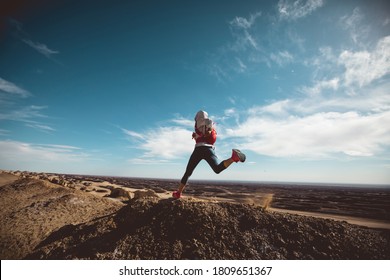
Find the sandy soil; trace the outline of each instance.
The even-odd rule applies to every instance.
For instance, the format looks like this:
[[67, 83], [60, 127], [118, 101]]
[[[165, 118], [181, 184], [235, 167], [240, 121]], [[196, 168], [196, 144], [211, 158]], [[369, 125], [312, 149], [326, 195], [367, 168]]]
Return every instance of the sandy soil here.
[[0, 176], [0, 187], [4, 185], [10, 184], [11, 183], [15, 181], [20, 178], [18, 176], [6, 173], [1, 173]]
[[103, 199], [79, 190], [72, 189], [50, 183], [42, 180], [22, 178], [12, 181], [7, 175], [9, 184], [2, 185], [0, 189], [0, 201], [1, 206], [0, 217], [2, 224], [0, 231], [0, 253], [1, 259], [19, 259], [25, 257], [27, 253], [31, 252], [37, 245], [54, 231], [59, 229], [64, 226], [86, 222], [98, 217], [109, 214], [118, 210], [124, 205], [120, 202], [112, 199]]
[[361, 226], [371, 228], [386, 229], [390, 230], [390, 222], [379, 220], [363, 218], [356, 217], [350, 216], [344, 216], [340, 215], [328, 214], [312, 212], [299, 211], [286, 209], [280, 209], [271, 207], [267, 209], [274, 212], [285, 213], [301, 215], [310, 217], [314, 217], [318, 218], [335, 220], [336, 221], [347, 222], [347, 223]]
[[0, 253], [1, 259], [209, 259], [390, 259], [389, 208], [390, 191], [385, 189], [355, 190], [339, 188], [314, 188], [310, 186], [259, 186], [239, 184], [199, 182], [187, 187], [185, 198], [178, 200], [170, 199], [171, 193], [177, 186], [177, 182], [168, 180], [137, 179], [20, 172], [0, 172], [0, 217], [2, 224], [0, 231]]

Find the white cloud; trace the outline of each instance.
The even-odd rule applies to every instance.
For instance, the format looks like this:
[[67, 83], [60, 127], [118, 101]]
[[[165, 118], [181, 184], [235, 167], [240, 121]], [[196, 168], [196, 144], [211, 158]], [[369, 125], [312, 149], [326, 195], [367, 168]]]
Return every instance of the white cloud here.
[[335, 78], [328, 80], [324, 80], [315, 82], [314, 86], [310, 87], [305, 87], [307, 86], [302, 87], [301, 91], [311, 96], [318, 95], [322, 93], [323, 93], [324, 90], [326, 90], [330, 89], [334, 91], [338, 89], [339, 87], [339, 82], [340, 82], [339, 78]]
[[162, 127], [148, 132], [146, 141], [140, 145], [140, 148], [147, 152], [143, 155], [146, 157], [150, 157], [165, 158], [170, 159], [179, 158], [189, 153], [193, 150], [193, 143], [191, 138], [192, 132], [191, 130], [184, 129], [180, 127]]
[[233, 34], [234, 35], [236, 39], [233, 45], [230, 47], [232, 51], [238, 52], [248, 50], [259, 50], [259, 47], [257, 42], [255, 38], [251, 34], [248, 30], [240, 30], [240, 31]]
[[41, 144], [40, 146], [53, 148], [54, 149], [59, 149], [59, 151], [62, 151], [66, 150], [70, 151], [75, 150], [82, 150], [81, 148], [73, 146], [67, 145], [50, 144]]
[[233, 116], [234, 116], [238, 113], [237, 112], [235, 108], [229, 108], [224, 110], [224, 115], [228, 117]]
[[2, 106], [4, 107], [2, 112], [0, 112], [0, 121], [12, 121], [24, 123], [28, 127], [37, 130], [41, 132], [50, 133], [57, 130], [49, 125], [36, 120], [39, 119], [48, 118], [47, 115], [43, 114], [41, 110], [47, 109], [47, 106], [39, 106], [31, 105], [27, 106], [18, 108], [7, 108], [7, 106]]
[[343, 29], [349, 32], [352, 40], [355, 44], [359, 44], [363, 41], [362, 39], [366, 38], [368, 34], [369, 36], [370, 31], [370, 27], [367, 25], [363, 25], [363, 22], [364, 16], [360, 10], [360, 8], [356, 7], [353, 11], [351, 15], [347, 15], [342, 17], [340, 20], [341, 25]]
[[9, 81], [5, 80], [0, 77], [0, 91], [4, 91], [2, 92], [13, 94], [23, 98], [29, 97], [31, 94], [26, 90], [16, 85]]
[[[386, 128], [385, 124], [390, 123], [390, 111], [386, 111], [370, 114], [364, 114], [353, 111], [340, 112], [328, 111], [315, 113], [301, 116], [290, 114], [284, 117], [272, 116], [260, 113], [260, 108], [255, 109], [244, 122], [238, 126], [227, 130], [228, 136], [237, 138], [243, 149], [251, 150], [259, 154], [277, 157], [289, 157], [317, 159], [331, 157], [340, 153], [351, 156], [368, 156], [379, 155], [390, 142], [390, 128]], [[263, 112], [278, 111], [288, 112], [289, 108], [289, 101], [283, 104], [277, 103], [263, 108]]]
[[345, 73], [344, 78], [346, 86], [353, 86], [357, 85], [360, 87], [367, 85], [376, 80], [381, 78], [390, 73], [390, 35], [379, 40], [373, 51], [359, 51], [355, 52], [349, 51], [343, 51], [339, 57], [339, 64], [345, 67]]
[[236, 40], [232, 46], [229, 48], [234, 51], [240, 51], [250, 49], [259, 50], [258, 44], [255, 38], [251, 33], [251, 30], [255, 23], [257, 18], [261, 16], [260, 12], [250, 15], [249, 19], [242, 17], [235, 17], [230, 23], [232, 33]]
[[261, 12], [256, 12], [258, 13], [252, 14], [250, 15], [249, 19], [242, 17], [235, 17], [230, 23], [231, 26], [238, 28], [244, 29], [248, 29], [252, 27], [255, 22], [256, 19], [261, 16]]
[[228, 101], [233, 105], [237, 104], [236, 103], [237, 98], [235, 97], [228, 97]]
[[267, 105], [260, 107], [254, 107], [248, 111], [252, 114], [260, 113], [269, 114], [276, 116], [284, 116], [288, 113], [287, 110], [288, 109], [291, 102], [291, 101], [287, 99], [288, 100], [283, 100], [274, 102], [268, 105]]
[[42, 110], [47, 108], [47, 106], [39, 106], [31, 105], [29, 106], [28, 106], [16, 109], [12, 109], [4, 110], [4, 112], [0, 113], [0, 120], [9, 120], [16, 121], [25, 122], [32, 123], [30, 122], [37, 123], [33, 121], [32, 120], [32, 119], [45, 117], [47, 116], [41, 113]]
[[328, 46], [322, 46], [318, 48], [318, 53], [313, 57], [307, 58], [303, 61], [303, 65], [310, 67], [312, 74], [312, 79], [317, 80], [331, 80], [330, 76], [335, 75], [339, 78], [340, 74], [340, 66], [338, 63], [338, 56], [332, 48]]
[[282, 66], [290, 63], [294, 61], [294, 57], [293, 56], [290, 52], [286, 51], [280, 51], [277, 53], [271, 53], [270, 58], [271, 60], [275, 62], [280, 66]]
[[218, 64], [220, 63], [212, 63], [207, 67], [208, 73], [216, 78], [218, 82], [223, 83], [230, 78], [228, 73], [226, 69], [225, 69]]
[[22, 39], [22, 41], [34, 49], [48, 58], [51, 58], [52, 56], [52, 55], [60, 53], [58, 52], [60, 51], [52, 50], [49, 48], [44, 44], [38, 42], [34, 42], [28, 39]]
[[[229, 80], [231, 76], [237, 74], [254, 73], [265, 64], [270, 67], [272, 62], [282, 67], [288, 64], [295, 62], [295, 56], [284, 45], [282, 50], [277, 49], [281, 42], [280, 40], [281, 36], [275, 37], [264, 33], [267, 29], [269, 33], [275, 32], [280, 33], [279, 27], [275, 25], [275, 22], [269, 21], [270, 17], [275, 18], [269, 15], [263, 17], [261, 11], [246, 17], [238, 16], [229, 21], [229, 25], [232, 37], [232, 41], [222, 47], [212, 56], [212, 60], [208, 65], [208, 72], [222, 82]], [[304, 51], [304, 39], [291, 29], [288, 28], [284, 30], [286, 32], [291, 44]], [[270, 46], [274, 50], [272, 54], [268, 49]], [[307, 5], [312, 8], [311, 0]]]
[[371, 114], [390, 110], [390, 95], [388, 92], [390, 85], [390, 81], [373, 87], [368, 87], [357, 95], [351, 95], [335, 93], [333, 94], [323, 94], [322, 92], [315, 95], [306, 95], [283, 100], [278, 100], [264, 106], [255, 106], [247, 111], [252, 115], [259, 115], [264, 114], [282, 117], [285, 117], [289, 115], [298, 116], [310, 115], [320, 112], [341, 112], [356, 111], [365, 114]]
[[169, 121], [177, 125], [162, 126], [152, 129], [148, 129], [142, 132], [138, 132], [122, 129], [123, 132], [128, 136], [130, 136], [129, 140], [135, 144], [135, 148], [142, 151], [142, 155], [136, 158], [128, 160], [132, 163], [139, 163], [139, 164], [152, 161], [156, 163], [167, 162], [171, 160], [180, 158], [184, 156], [188, 156], [192, 151], [194, 147], [194, 142], [191, 138], [193, 130], [188, 129], [194, 125], [193, 121], [180, 118], [177, 119]]
[[146, 139], [144, 138], [145, 136], [141, 134], [134, 131], [121, 128], [122, 132], [123, 132], [128, 136], [135, 138], [137, 138], [142, 140]]
[[288, 38], [292, 45], [297, 47], [300, 51], [305, 52], [306, 48], [305, 45], [306, 39], [300, 34], [298, 34], [298, 31], [293, 29], [289, 29], [288, 28], [287, 33]]
[[180, 117], [177, 118], [170, 121], [172, 122], [179, 125], [180, 126], [186, 127], [189, 128], [193, 128], [194, 126], [194, 121], [192, 120], [187, 119]]
[[48, 133], [56, 131], [55, 129], [47, 125], [37, 123], [31, 122], [33, 123], [27, 123], [26, 126]]
[[24, 43], [51, 60], [53, 60], [53, 55], [60, 53], [58, 52], [60, 51], [50, 49], [47, 45], [39, 42], [35, 42], [29, 38], [30, 36], [24, 31], [22, 23], [16, 20], [11, 18], [9, 21], [14, 30], [14, 35]]
[[292, 1], [286, 0], [280, 0], [278, 3], [278, 8], [279, 14], [282, 19], [293, 20], [295, 20], [306, 16], [310, 14], [317, 9], [323, 6], [324, 3], [323, 0], [296, 0]]
[[359, 7], [357, 7], [353, 10], [352, 15], [347, 15], [343, 16], [340, 20], [344, 25], [344, 28], [349, 29], [356, 28], [356, 25], [360, 23], [364, 17], [362, 13], [361, 12]]
[[257, 43], [254, 37], [248, 32], [244, 32], [244, 38], [243, 36], [244, 42], [245, 43], [243, 44], [248, 45], [252, 47], [256, 50], [259, 50], [259, 48]]
[[38, 130], [44, 132], [51, 132], [55, 131], [55, 129], [46, 124], [36, 121], [37, 119], [42, 118], [48, 117], [42, 113], [43, 109], [47, 109], [47, 106], [38, 106], [34, 105], [26, 106], [21, 106], [15, 105], [20, 98], [27, 98], [33, 96], [30, 92], [4, 79], [0, 78], [0, 121], [10, 121], [23, 122], [27, 126]]
[[311, 95], [322, 94], [327, 91], [338, 91], [342, 94], [355, 95], [365, 93], [362, 89], [375, 83], [383, 82], [390, 74], [390, 42], [390, 35], [379, 39], [371, 48], [362, 48], [362, 50], [342, 50], [338, 55], [331, 47], [321, 47], [317, 56], [304, 62], [305, 65], [312, 68], [313, 77], [314, 81], [312, 86], [302, 86], [299, 91]]
[[242, 73], [246, 71], [247, 69], [247, 67], [240, 58], [236, 58], [236, 59], [238, 66], [236, 69], [237, 72]]
[[50, 162], [54, 163], [73, 162], [78, 162], [87, 159], [89, 156], [85, 153], [78, 147], [59, 145], [41, 144], [35, 144], [17, 141], [5, 140], [7, 141], [0, 141], [0, 150], [2, 151], [0, 157], [0, 163], [5, 166], [10, 165], [14, 165], [10, 163], [27, 162], [32, 164], [36, 162]]

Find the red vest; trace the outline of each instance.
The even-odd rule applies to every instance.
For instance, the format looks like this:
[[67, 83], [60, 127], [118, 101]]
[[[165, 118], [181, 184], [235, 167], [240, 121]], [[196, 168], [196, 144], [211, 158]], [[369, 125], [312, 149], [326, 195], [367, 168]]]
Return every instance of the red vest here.
[[217, 137], [217, 133], [213, 127], [213, 129], [209, 135], [204, 135], [195, 127], [196, 136], [195, 139], [196, 143], [205, 143], [213, 145], [216, 141]]

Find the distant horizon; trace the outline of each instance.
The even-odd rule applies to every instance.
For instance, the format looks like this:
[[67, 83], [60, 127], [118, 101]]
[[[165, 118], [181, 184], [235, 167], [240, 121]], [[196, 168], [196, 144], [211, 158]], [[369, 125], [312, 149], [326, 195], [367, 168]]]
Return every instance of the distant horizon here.
[[[191, 186], [191, 182], [209, 183], [224, 183], [229, 184], [233, 183], [252, 184], [271, 184], [280, 185], [284, 184], [289, 185], [296, 185], [311, 186], [309, 185], [318, 186], [341, 187], [367, 187], [390, 188], [390, 184], [359, 183], [351, 183], [329, 182], [316, 182], [282, 181], [261, 181], [241, 180], [205, 179], [192, 179], [187, 183]], [[60, 175], [75, 176], [98, 177], [117, 178], [143, 180], [143, 179], [147, 180], [176, 181], [179, 185], [180, 179], [176, 178], [169, 178], [147, 177], [128, 176], [112, 175], [85, 174], [77, 173], [69, 173], [49, 172], [39, 171], [17, 170], [8, 170], [0, 169], [0, 171], [7, 172], [26, 172], [38, 174], [47, 174]]]

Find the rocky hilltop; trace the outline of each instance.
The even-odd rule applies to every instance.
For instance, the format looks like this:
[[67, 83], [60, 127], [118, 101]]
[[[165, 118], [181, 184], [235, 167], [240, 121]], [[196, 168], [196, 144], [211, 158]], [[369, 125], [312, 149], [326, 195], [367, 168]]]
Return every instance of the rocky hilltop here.
[[194, 200], [159, 200], [155, 198], [143, 198], [132, 202], [115, 213], [89, 222], [73, 226], [66, 226], [53, 233], [26, 258], [39, 259], [390, 259], [389, 232], [373, 230], [347, 224], [348, 223], [295, 215], [274, 213], [265, 211], [261, 208], [243, 204], [205, 202]]

